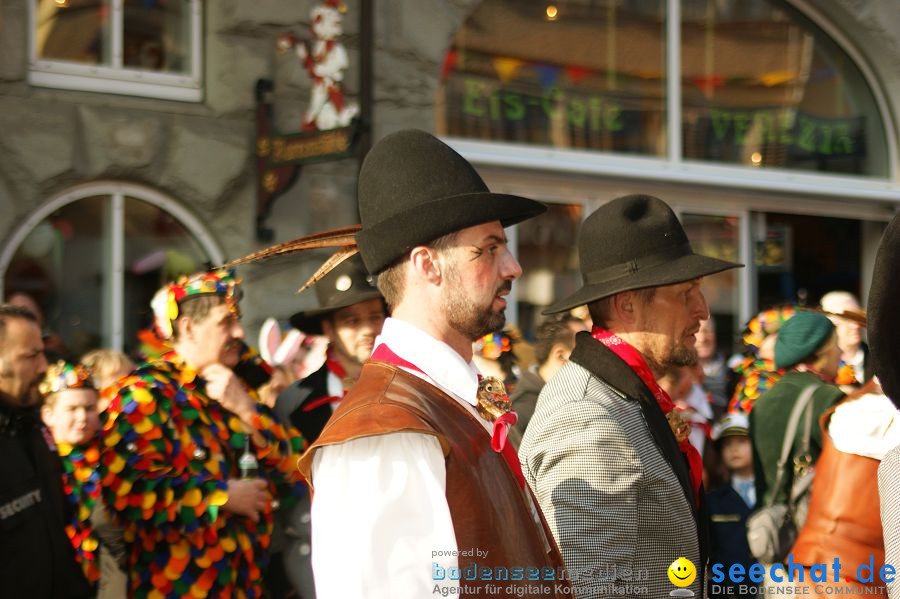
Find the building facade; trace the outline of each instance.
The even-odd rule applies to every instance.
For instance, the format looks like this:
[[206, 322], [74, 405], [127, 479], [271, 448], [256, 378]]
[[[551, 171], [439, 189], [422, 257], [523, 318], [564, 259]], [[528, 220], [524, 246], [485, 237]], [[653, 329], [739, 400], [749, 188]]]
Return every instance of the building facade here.
[[[892, 0], [404, 0], [373, 2], [347, 0], [341, 40], [350, 58], [343, 84], [349, 98], [365, 100], [372, 140], [408, 125], [434, 131], [474, 163], [493, 190], [524, 195], [550, 203], [548, 214], [511, 230], [511, 239], [527, 275], [516, 285], [515, 321], [530, 331], [542, 306], [578, 286], [575, 235], [579, 221], [605, 201], [627, 193], [652, 193], [676, 207], [697, 250], [747, 264], [747, 268], [709, 278], [704, 286], [724, 344], [757, 309], [795, 300], [813, 304], [830, 289], [846, 289], [865, 297], [880, 232], [900, 204], [897, 107], [900, 102], [900, 13]], [[299, 131], [312, 86], [303, 64], [293, 53], [278, 52], [276, 39], [287, 32], [309, 38], [311, 10], [319, 1], [165, 0], [8, 0], [0, 4], [0, 260], [4, 293], [26, 292], [39, 301], [48, 324], [75, 354], [99, 345], [133, 349], [135, 332], [149, 323], [148, 298], [167, 277], [233, 258], [267, 244], [257, 235], [257, 80], [270, 79], [273, 126], [281, 132]], [[355, 191], [358, 156], [301, 166], [296, 180], [272, 206], [264, 224], [275, 241], [357, 222]], [[312, 256], [241, 269], [248, 288], [244, 308], [250, 337], [265, 316], [285, 317], [314, 299], [293, 294], [316, 264]], [[372, 62], [373, 77], [360, 77], [363, 60]], [[359, 22], [365, 7], [371, 7], [371, 20]]]

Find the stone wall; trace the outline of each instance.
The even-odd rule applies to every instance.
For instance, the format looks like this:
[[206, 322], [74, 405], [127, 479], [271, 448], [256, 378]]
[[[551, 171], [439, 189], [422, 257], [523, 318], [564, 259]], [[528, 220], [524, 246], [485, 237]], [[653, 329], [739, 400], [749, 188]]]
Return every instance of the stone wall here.
[[[297, 130], [309, 93], [309, 79], [295, 55], [275, 52], [275, 37], [289, 30], [306, 37], [312, 0], [218, 0], [203, 2], [204, 101], [191, 103], [33, 87], [27, 84], [28, 0], [2, 0], [0, 8], [0, 240], [7, 239], [16, 225], [50, 196], [76, 184], [96, 180], [121, 180], [143, 184], [176, 198], [201, 219], [229, 258], [262, 247], [255, 237], [254, 84], [261, 76], [274, 80], [275, 123], [283, 131]], [[455, 31], [479, 0], [392, 0], [375, 2], [373, 140], [406, 126], [434, 130], [434, 98], [443, 55]], [[303, 167], [297, 184], [276, 202], [268, 222], [277, 241], [357, 222], [355, 190], [359, 159], [348, 159]], [[810, 0], [808, 5], [840, 28], [880, 78], [880, 87], [888, 98], [900, 98], [900, 15], [895, 0]], [[285, 317], [298, 308], [312, 306], [313, 294], [293, 295], [323, 254], [241, 269], [248, 284], [244, 312], [252, 337], [264, 316]], [[352, 61], [344, 86], [352, 97], [358, 92], [359, 0], [348, 0], [344, 42]], [[896, 101], [889, 102], [890, 118], [897, 124]]]

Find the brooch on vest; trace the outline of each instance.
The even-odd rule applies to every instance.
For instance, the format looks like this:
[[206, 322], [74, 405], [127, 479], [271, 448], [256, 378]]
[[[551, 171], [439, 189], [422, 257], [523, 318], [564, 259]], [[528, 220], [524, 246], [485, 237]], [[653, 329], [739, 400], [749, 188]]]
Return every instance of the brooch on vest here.
[[477, 394], [477, 412], [486, 420], [493, 423], [493, 432], [491, 441], [492, 447], [496, 452], [502, 452], [506, 444], [509, 428], [517, 422], [517, 414], [511, 410], [511, 402], [502, 381], [495, 377], [479, 377], [479, 384]]

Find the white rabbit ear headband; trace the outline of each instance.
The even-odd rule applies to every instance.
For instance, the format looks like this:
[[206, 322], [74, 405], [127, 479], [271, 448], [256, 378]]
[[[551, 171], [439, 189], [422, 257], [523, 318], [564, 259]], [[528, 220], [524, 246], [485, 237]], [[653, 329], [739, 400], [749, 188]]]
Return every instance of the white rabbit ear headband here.
[[292, 329], [283, 336], [278, 320], [268, 317], [261, 327], [259, 339], [260, 354], [266, 362], [274, 366], [292, 363], [303, 344], [306, 335], [296, 329]]

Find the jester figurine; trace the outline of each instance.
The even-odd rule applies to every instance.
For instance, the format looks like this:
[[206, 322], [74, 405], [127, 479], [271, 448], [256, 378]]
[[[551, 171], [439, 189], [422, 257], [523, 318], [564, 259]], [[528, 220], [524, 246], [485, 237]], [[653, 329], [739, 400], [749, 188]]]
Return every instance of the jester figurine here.
[[295, 465], [304, 442], [294, 428], [282, 426], [272, 411], [258, 401], [253, 391], [232, 371], [240, 357], [243, 330], [239, 321], [239, 281], [230, 269], [193, 274], [167, 286], [165, 293], [165, 318], [158, 324], [174, 350], [157, 360], [138, 367], [120, 386], [108, 410], [102, 416], [102, 445], [99, 469], [103, 494], [122, 526], [128, 547], [129, 597], [187, 597], [256, 598], [263, 595], [261, 576], [267, 565], [274, 507], [291, 503], [303, 487]]

